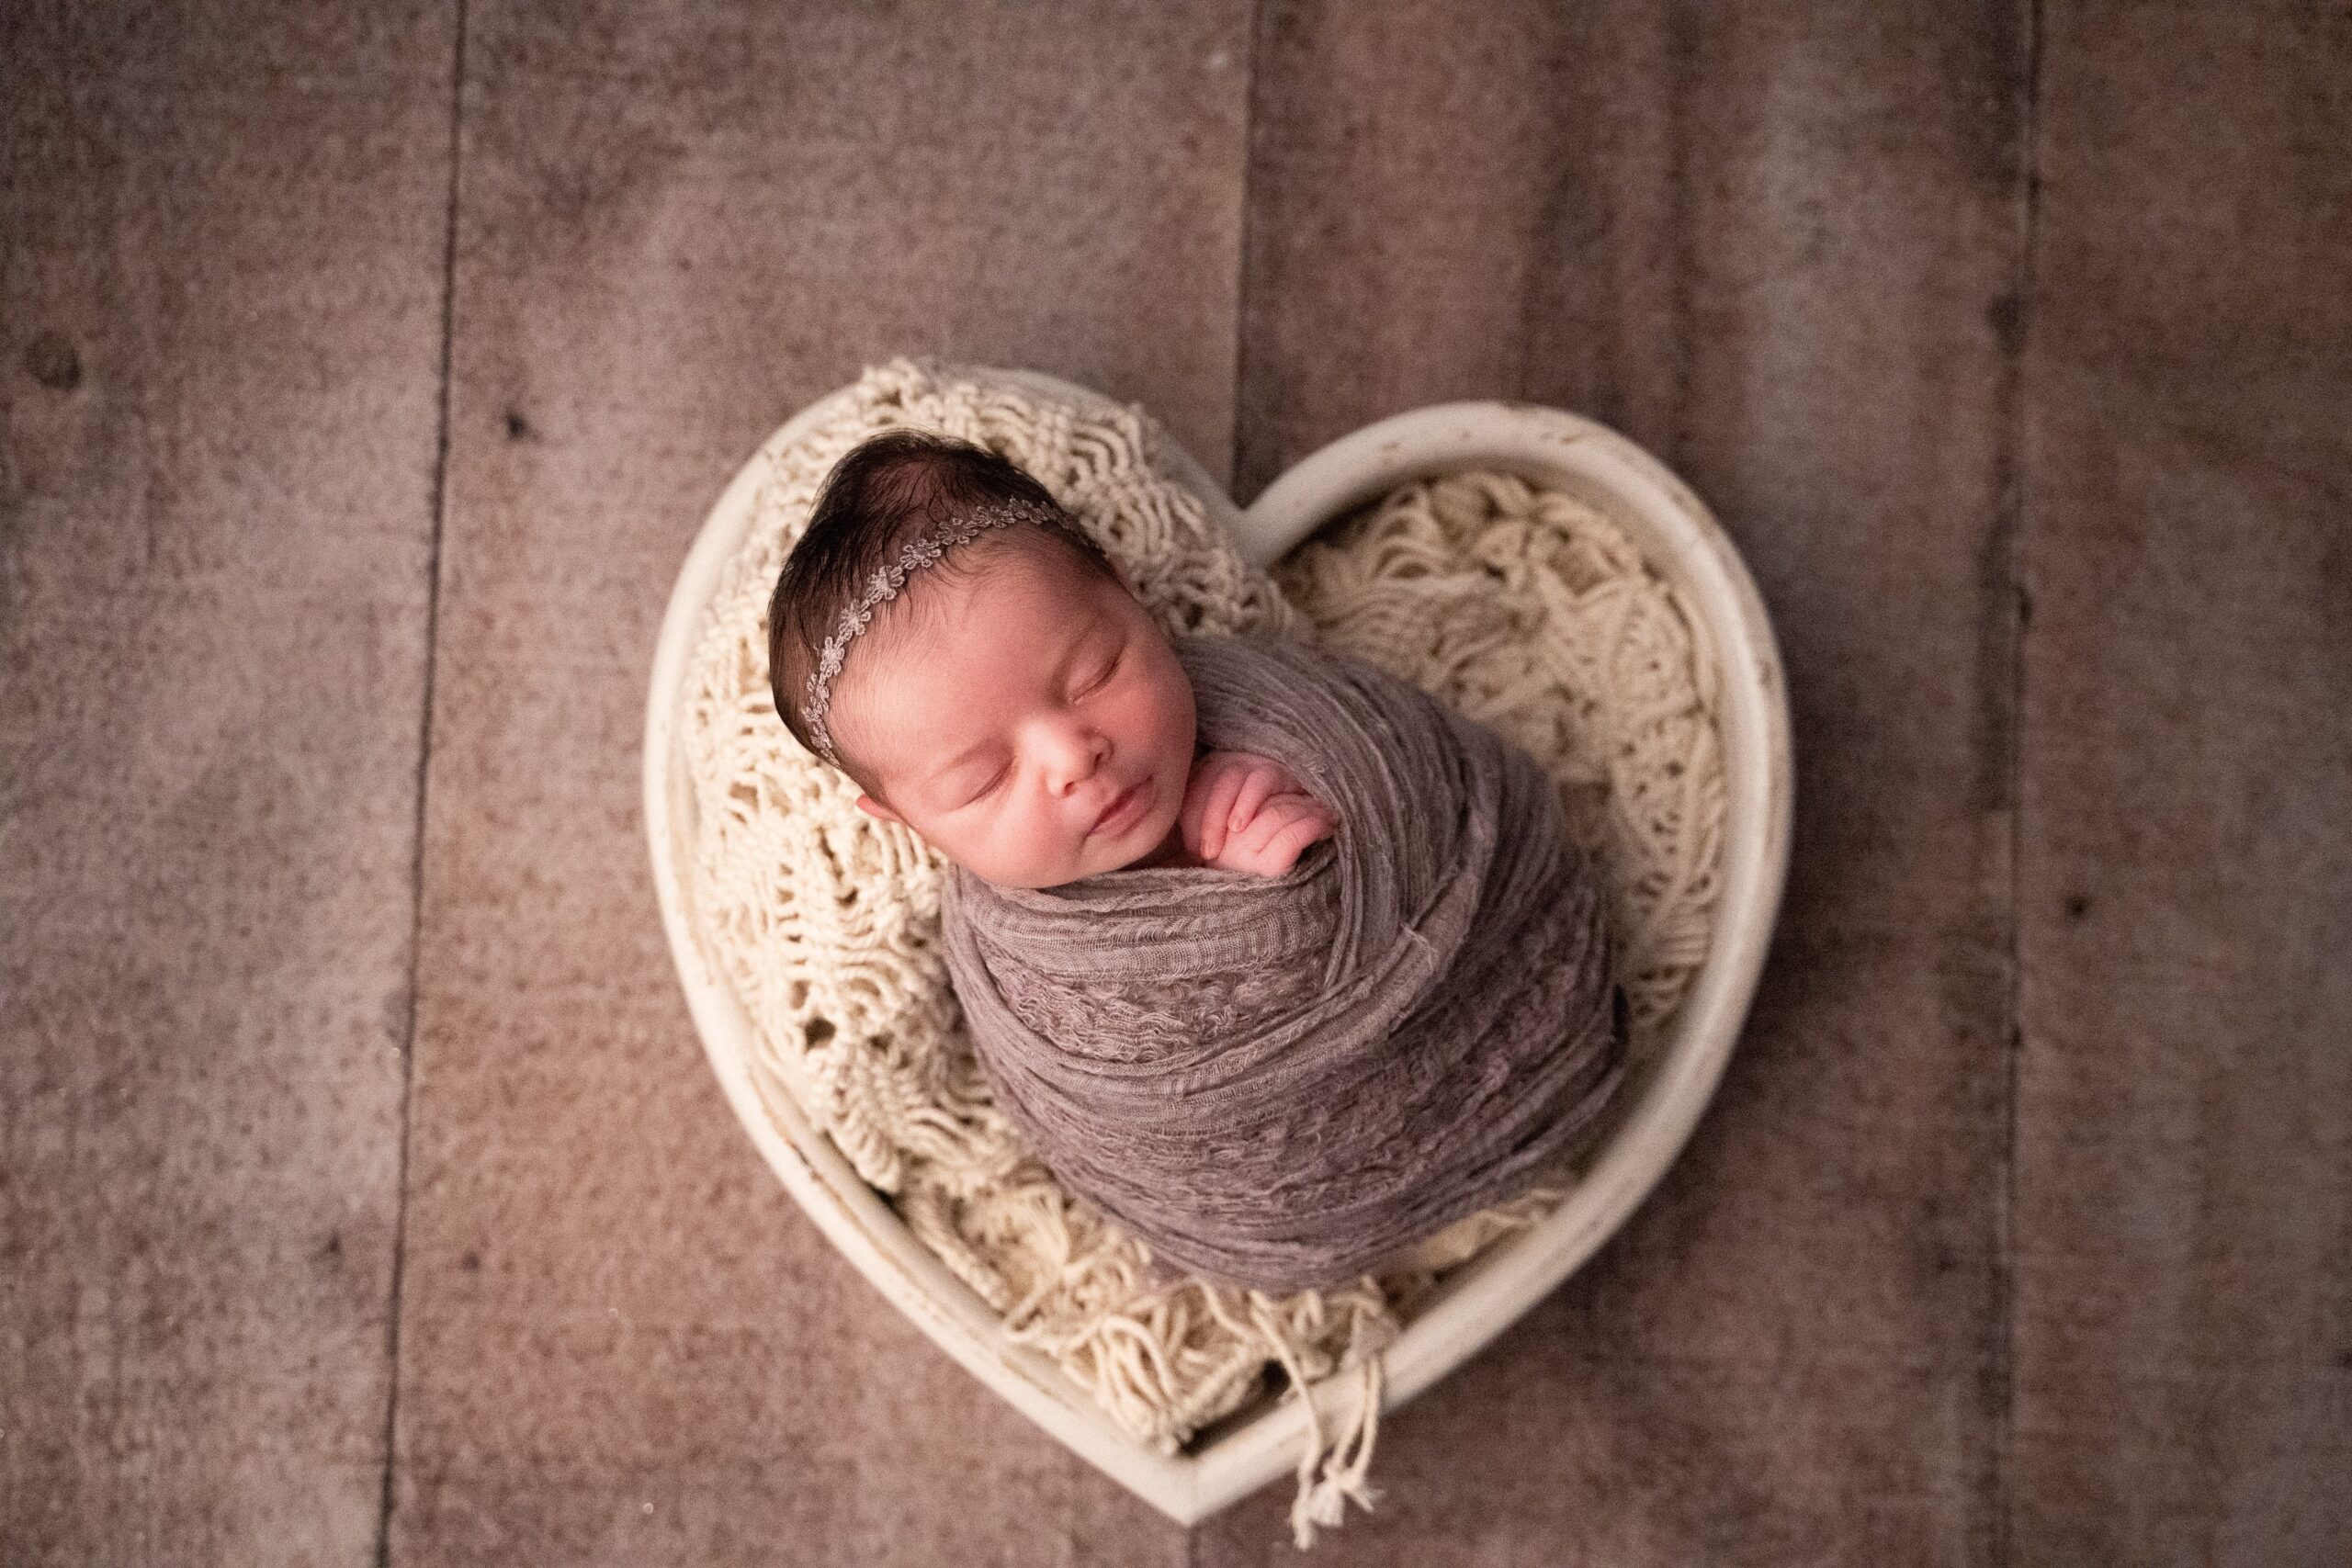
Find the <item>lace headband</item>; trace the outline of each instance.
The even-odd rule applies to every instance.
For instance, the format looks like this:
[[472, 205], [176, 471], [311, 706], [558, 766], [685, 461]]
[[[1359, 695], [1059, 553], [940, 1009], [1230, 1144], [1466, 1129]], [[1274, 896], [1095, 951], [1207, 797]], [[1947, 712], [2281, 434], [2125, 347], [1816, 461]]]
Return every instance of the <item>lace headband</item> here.
[[823, 644], [816, 668], [808, 678], [803, 718], [820, 754], [833, 767], [846, 771], [827, 726], [831, 683], [842, 669], [847, 645], [867, 626], [877, 605], [899, 593], [911, 573], [939, 561], [948, 547], [967, 541], [985, 530], [1027, 520], [1047, 526], [1067, 527], [1058, 513], [1030, 502], [989, 502], [905, 544], [897, 563], [876, 571], [854, 604], [844, 611], [832, 636]]

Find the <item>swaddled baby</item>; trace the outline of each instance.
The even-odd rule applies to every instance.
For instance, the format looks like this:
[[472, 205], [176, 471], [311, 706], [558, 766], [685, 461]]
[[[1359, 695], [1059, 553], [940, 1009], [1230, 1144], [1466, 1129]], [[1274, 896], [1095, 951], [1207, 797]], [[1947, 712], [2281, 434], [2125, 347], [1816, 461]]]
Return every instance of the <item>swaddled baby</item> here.
[[1366, 660], [1291, 638], [1168, 636], [1136, 597], [1129, 578], [1030, 475], [978, 446], [905, 429], [869, 439], [837, 464], [777, 581], [768, 628], [777, 710], [798, 739], [859, 784], [859, 809], [911, 829], [950, 862], [941, 911], [949, 975], [998, 1104], [1068, 1190], [1092, 1201], [1168, 1259], [1214, 1278], [1282, 1291], [1333, 1285], [1379, 1269], [1410, 1243], [1525, 1189], [1595, 1124], [1623, 1074], [1625, 1011], [1595, 870], [1566, 837], [1553, 784], [1528, 754]]

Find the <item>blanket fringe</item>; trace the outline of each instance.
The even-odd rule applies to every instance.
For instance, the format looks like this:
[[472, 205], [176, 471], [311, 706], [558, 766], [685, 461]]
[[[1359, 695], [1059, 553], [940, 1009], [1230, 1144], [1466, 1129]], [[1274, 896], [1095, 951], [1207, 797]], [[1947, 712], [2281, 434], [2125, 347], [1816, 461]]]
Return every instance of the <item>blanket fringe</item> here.
[[1375, 1445], [1385, 1382], [1383, 1352], [1374, 1349], [1355, 1364], [1362, 1382], [1358, 1400], [1327, 1450], [1321, 1423], [1298, 1357], [1278, 1314], [1267, 1312], [1263, 1299], [1253, 1292], [1253, 1315], [1272, 1344], [1290, 1380], [1294, 1393], [1305, 1404], [1309, 1428], [1297, 1472], [1297, 1488], [1290, 1514], [1295, 1546], [1303, 1551], [1314, 1548], [1317, 1527], [1337, 1529], [1343, 1523], [1347, 1498], [1370, 1513], [1384, 1494], [1366, 1478]]

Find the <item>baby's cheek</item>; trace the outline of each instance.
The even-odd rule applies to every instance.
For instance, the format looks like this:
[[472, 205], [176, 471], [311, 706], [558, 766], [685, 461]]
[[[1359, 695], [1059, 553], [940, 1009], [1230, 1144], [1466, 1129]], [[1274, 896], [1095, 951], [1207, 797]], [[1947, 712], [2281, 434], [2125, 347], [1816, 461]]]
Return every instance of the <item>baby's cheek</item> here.
[[1196, 729], [1197, 711], [1192, 682], [1172, 649], [1163, 644], [1154, 653], [1155, 677], [1148, 682], [1159, 733], [1172, 739], [1181, 735], [1188, 737]]

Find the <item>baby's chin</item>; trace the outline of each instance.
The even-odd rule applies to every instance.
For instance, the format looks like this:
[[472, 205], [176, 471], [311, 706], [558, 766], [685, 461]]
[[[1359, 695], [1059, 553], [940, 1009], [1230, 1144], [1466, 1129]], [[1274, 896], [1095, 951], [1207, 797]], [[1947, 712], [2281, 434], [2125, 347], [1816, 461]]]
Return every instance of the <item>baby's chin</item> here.
[[1000, 886], [1046, 890], [1119, 871], [1144, 868], [1156, 862], [1174, 836], [1177, 813], [1163, 797], [1165, 785], [1156, 782], [1155, 798], [1148, 813], [1106, 848], [1098, 839], [1087, 840], [1077, 868], [979, 868], [941, 846], [933, 846], [968, 874]]
[[1045, 891], [1125, 868], [1134, 861], [1143, 858], [1140, 851], [1114, 864], [1082, 863], [1078, 869], [1011, 867], [1000, 865], [978, 866], [943, 849], [941, 854], [967, 875], [1003, 888]]
[[1177, 820], [1182, 801], [1181, 788], [1171, 792], [1164, 777], [1155, 780], [1154, 797], [1147, 813], [1131, 827], [1115, 848], [1112, 863], [1103, 865], [1094, 875], [1118, 870], [1150, 868], [1166, 863], [1176, 845]]

